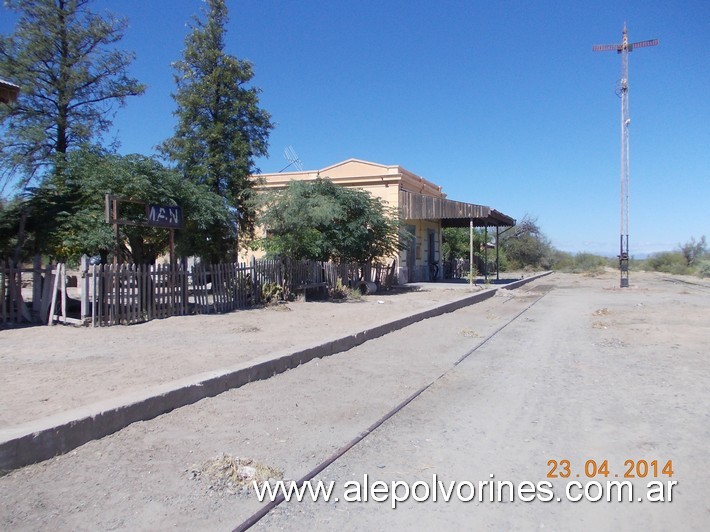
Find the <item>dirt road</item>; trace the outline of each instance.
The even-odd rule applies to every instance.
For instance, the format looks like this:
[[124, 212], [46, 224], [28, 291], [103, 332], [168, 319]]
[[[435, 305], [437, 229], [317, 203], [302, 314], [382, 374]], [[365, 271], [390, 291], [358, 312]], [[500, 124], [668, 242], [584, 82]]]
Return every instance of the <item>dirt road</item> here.
[[[404, 502], [394, 511], [388, 503], [308, 502], [282, 504], [257, 525], [264, 528], [315, 529], [415, 528], [420, 529], [523, 528], [708, 529], [710, 509], [703, 469], [710, 432], [707, 391], [710, 387], [710, 363], [707, 358], [710, 287], [667, 281], [653, 274], [634, 276], [631, 289], [619, 291], [615, 274], [594, 278], [555, 274], [477, 305], [416, 324], [359, 347], [181, 409], [85, 445], [70, 454], [13, 472], [0, 479], [0, 529], [195, 529], [230, 530], [262, 507], [252, 491], [226, 490], [205, 475], [201, 465], [222, 453], [254, 460], [283, 471], [284, 479], [300, 478], [425, 384], [435, 384], [316, 477], [341, 486], [366, 474], [373, 480], [431, 481], [433, 473], [445, 481], [507, 480], [513, 483], [551, 481], [557, 494], [579, 473], [585, 482], [584, 463], [607, 460], [610, 475], [625, 473], [625, 460], [673, 462], [673, 478], [659, 475], [659, 480], [677, 480], [672, 503], [542, 502]], [[570, 460], [571, 478], [547, 479], [550, 460]], [[640, 490], [651, 479], [634, 479]]]

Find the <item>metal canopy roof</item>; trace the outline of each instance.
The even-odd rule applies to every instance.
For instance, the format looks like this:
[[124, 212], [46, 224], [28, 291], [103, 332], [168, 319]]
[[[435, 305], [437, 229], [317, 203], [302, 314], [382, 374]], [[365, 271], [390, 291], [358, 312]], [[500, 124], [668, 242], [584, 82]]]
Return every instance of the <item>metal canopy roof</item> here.
[[14, 84], [4, 80], [0, 79], [0, 103], [9, 103], [16, 100], [20, 87]]
[[476, 227], [490, 226], [503, 227], [510, 227], [516, 224], [515, 219], [487, 206], [468, 203], [422, 195], [405, 190], [400, 190], [400, 205], [404, 219], [415, 220], [422, 219], [441, 220], [443, 227], [469, 227], [471, 220]]

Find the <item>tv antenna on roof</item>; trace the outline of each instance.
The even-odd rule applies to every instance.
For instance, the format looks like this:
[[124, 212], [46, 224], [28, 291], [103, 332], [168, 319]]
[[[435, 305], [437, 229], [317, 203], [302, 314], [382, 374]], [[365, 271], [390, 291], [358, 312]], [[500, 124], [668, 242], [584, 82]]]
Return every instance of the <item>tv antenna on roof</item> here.
[[284, 156], [289, 163], [289, 164], [279, 171], [282, 172], [287, 169], [291, 166], [293, 166], [299, 171], [303, 171], [303, 166], [301, 161], [293, 147], [289, 145], [284, 150]]
[[634, 43], [628, 43], [626, 24], [624, 24], [621, 44], [593, 45], [593, 51], [615, 51], [622, 55], [622, 76], [618, 93], [621, 99], [621, 161], [620, 242], [619, 266], [620, 270], [620, 287], [629, 287], [629, 249], [628, 245], [629, 227], [629, 128], [630, 122], [628, 100], [628, 54], [635, 48], [654, 46], [658, 45], [658, 39], [647, 40]]

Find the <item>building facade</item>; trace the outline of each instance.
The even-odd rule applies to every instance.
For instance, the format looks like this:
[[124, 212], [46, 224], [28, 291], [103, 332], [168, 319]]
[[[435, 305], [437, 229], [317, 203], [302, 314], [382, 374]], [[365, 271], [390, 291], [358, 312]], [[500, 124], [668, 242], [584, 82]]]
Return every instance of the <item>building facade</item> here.
[[284, 188], [291, 180], [308, 181], [326, 177], [337, 185], [362, 189], [381, 199], [390, 206], [399, 210], [406, 228], [412, 238], [408, 248], [395, 257], [382, 258], [390, 264], [394, 260], [399, 283], [431, 280], [435, 274], [440, 279], [443, 274], [441, 262], [442, 228], [452, 226], [499, 227], [515, 225], [515, 220], [486, 206], [458, 202], [447, 199], [440, 186], [397, 165], [386, 165], [355, 159], [350, 159], [319, 170], [259, 174], [252, 177], [259, 180], [258, 188], [264, 190]]

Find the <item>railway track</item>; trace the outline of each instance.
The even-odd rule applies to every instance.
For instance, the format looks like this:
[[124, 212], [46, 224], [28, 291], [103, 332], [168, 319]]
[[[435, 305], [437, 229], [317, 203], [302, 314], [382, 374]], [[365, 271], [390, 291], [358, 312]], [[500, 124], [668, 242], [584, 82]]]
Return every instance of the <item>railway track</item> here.
[[[450, 366], [429, 382], [418, 389], [408, 397], [396, 405], [380, 418], [350, 441], [317, 465], [317, 466], [295, 482], [300, 489], [303, 484], [311, 480], [342, 457], [379, 428], [387, 421], [396, 415], [470, 356], [494, 338], [506, 328], [517, 320], [542, 299], [553, 289], [553, 285], [541, 285], [526, 290], [534, 299], [519, 312], [510, 318], [479, 343], [461, 356]], [[246, 531], [258, 523], [285, 500], [283, 494], [279, 494], [274, 500], [267, 503], [262, 508], [240, 523], [234, 528], [234, 532]]]
[[676, 284], [680, 284], [704, 291], [710, 291], [710, 285], [695, 282], [687, 281], [682, 279], [667, 277], [661, 277], [661, 280], [672, 283]]

